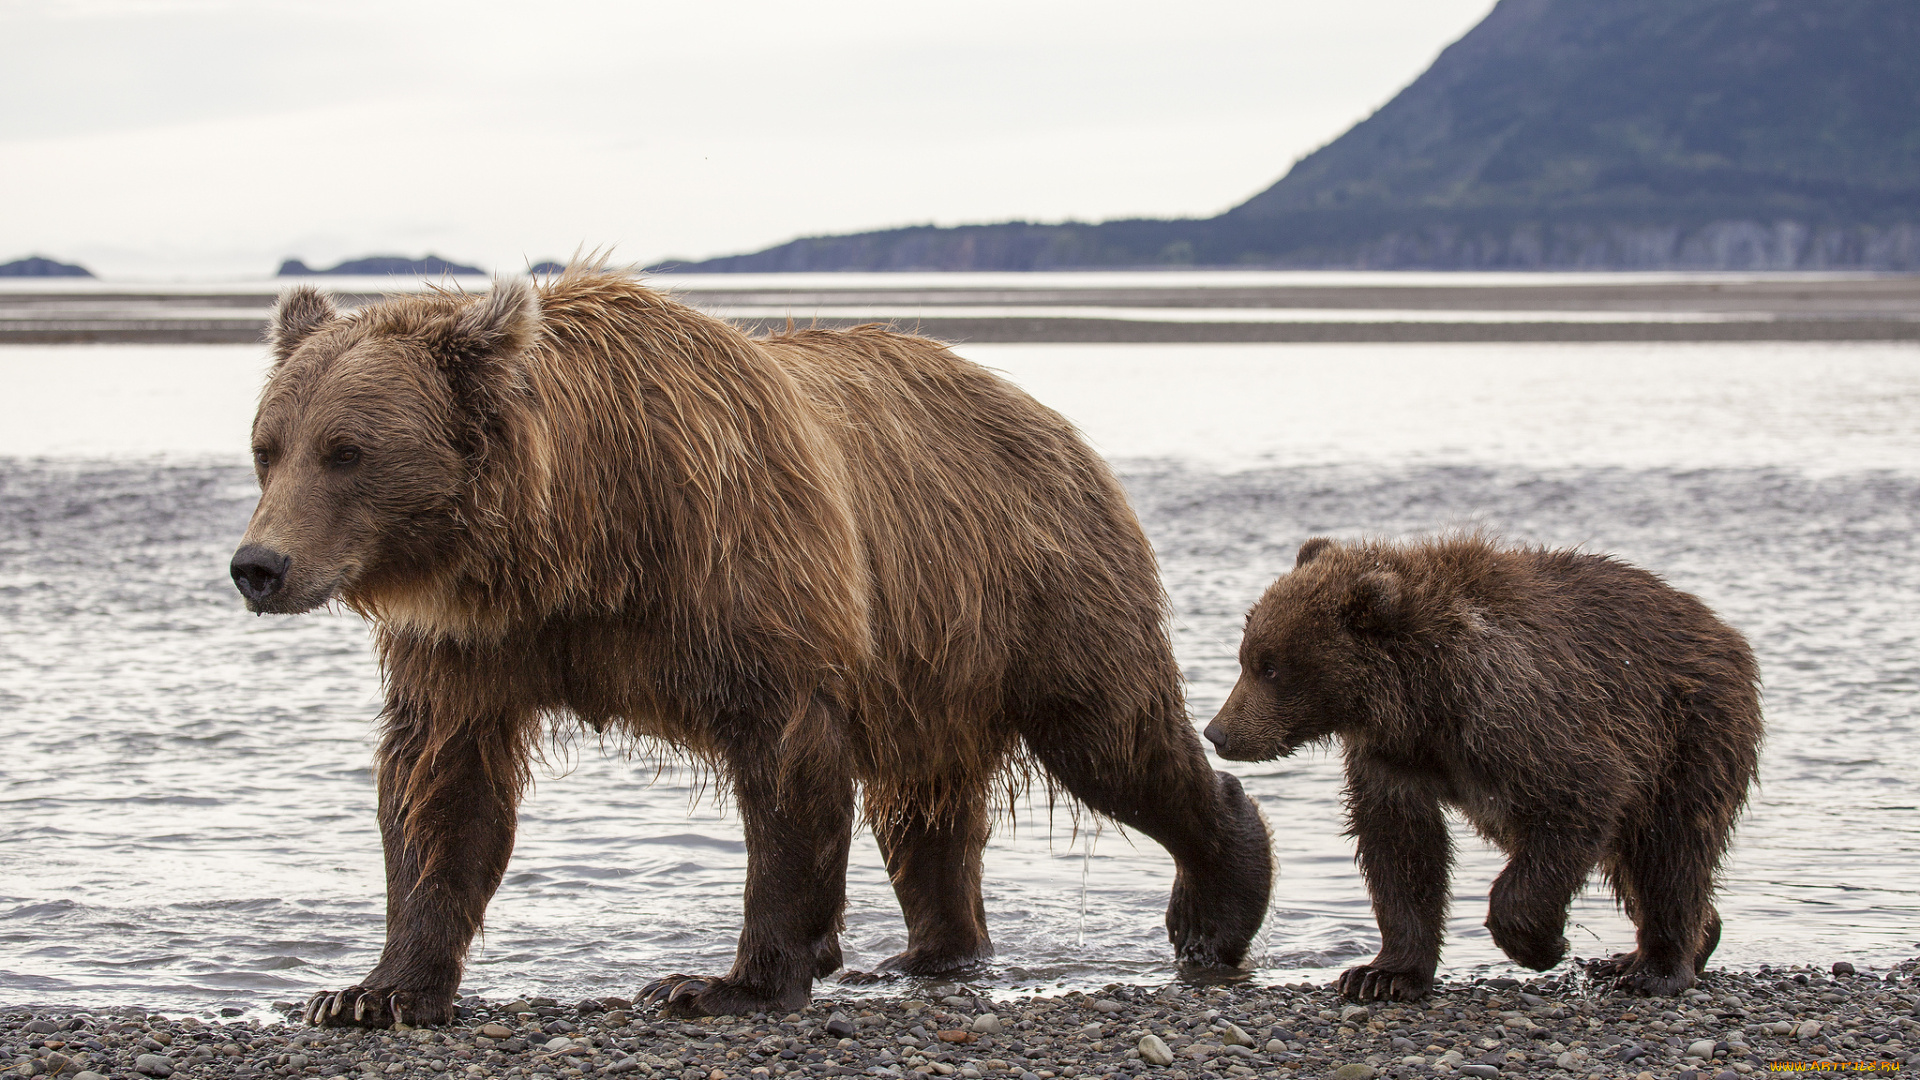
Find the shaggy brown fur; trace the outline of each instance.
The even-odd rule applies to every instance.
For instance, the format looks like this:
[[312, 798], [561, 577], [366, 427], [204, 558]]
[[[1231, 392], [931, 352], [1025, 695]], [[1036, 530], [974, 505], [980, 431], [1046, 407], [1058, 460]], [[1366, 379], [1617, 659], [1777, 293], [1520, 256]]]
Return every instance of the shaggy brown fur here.
[[447, 1018], [468, 946], [511, 853], [516, 808], [546, 719], [560, 716], [681, 747], [717, 770], [740, 803], [749, 855], [745, 922], [734, 969], [723, 978], [672, 977], [648, 988], [683, 1012], [736, 1014], [796, 1007], [841, 961], [838, 939], [856, 784], [908, 921], [908, 948], [884, 966], [916, 974], [950, 970], [990, 955], [979, 881], [993, 784], [1028, 762], [1085, 804], [1162, 842], [1179, 866], [1166, 926], [1183, 962], [1239, 965], [1265, 913], [1272, 863], [1259, 814], [1231, 777], [1213, 772], [1185, 715], [1154, 558], [1115, 480], [1061, 417], [937, 343], [876, 328], [795, 331], [759, 341], [617, 274], [577, 268], [541, 289], [505, 282], [484, 298], [434, 294], [393, 300], [344, 317], [309, 289], [285, 297], [270, 334], [276, 360], [253, 430], [262, 497], [232, 570], [253, 610], [295, 614], [336, 598], [373, 621], [388, 689], [377, 777], [388, 872], [388, 942], [380, 962], [360, 985], [314, 999], [316, 1023], [436, 1022]]
[[1344, 745], [1351, 827], [1384, 944], [1373, 962], [1344, 972], [1338, 986], [1349, 997], [1412, 1000], [1429, 991], [1440, 954], [1453, 852], [1441, 805], [1452, 806], [1511, 859], [1492, 887], [1487, 925], [1496, 944], [1518, 963], [1544, 971], [1565, 957], [1567, 907], [1597, 864], [1638, 928], [1637, 951], [1596, 964], [1595, 973], [1647, 994], [1672, 994], [1691, 985], [1719, 940], [1720, 919], [1711, 902], [1718, 868], [1755, 773], [1762, 730], [1757, 668], [1745, 640], [1698, 601], [1650, 574], [1607, 557], [1566, 551], [1501, 548], [1475, 536], [1401, 545], [1310, 540], [1300, 549], [1296, 569], [1273, 584], [1249, 614], [1238, 683], [1206, 733], [1226, 758], [1257, 760], [1285, 756], [1303, 744], [1336, 736]]

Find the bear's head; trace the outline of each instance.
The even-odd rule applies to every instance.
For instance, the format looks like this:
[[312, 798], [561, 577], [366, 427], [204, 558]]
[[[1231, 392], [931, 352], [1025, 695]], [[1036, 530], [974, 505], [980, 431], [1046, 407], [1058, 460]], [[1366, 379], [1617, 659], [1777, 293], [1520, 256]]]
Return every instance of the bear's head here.
[[1239, 654], [1241, 672], [1232, 693], [1204, 733], [1223, 757], [1235, 760], [1266, 760], [1289, 755], [1303, 745], [1334, 736], [1365, 720], [1380, 679], [1380, 645], [1397, 633], [1403, 617], [1403, 586], [1398, 574], [1374, 560], [1366, 550], [1315, 537], [1301, 546], [1294, 569], [1270, 586], [1249, 614]]
[[463, 526], [459, 503], [509, 401], [523, 390], [523, 359], [540, 332], [539, 299], [524, 281], [502, 282], [482, 297], [441, 294], [393, 301], [347, 316], [310, 286], [283, 295], [267, 333], [275, 360], [254, 421], [251, 446], [261, 497], [232, 563], [230, 572], [250, 611], [299, 614], [339, 598], [358, 605], [416, 581]]

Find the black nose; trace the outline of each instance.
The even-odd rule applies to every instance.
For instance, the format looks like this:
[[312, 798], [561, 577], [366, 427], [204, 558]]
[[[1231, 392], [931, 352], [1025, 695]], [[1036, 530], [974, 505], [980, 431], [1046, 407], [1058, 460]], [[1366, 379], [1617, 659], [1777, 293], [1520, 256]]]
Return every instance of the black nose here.
[[242, 595], [253, 602], [264, 600], [281, 588], [291, 558], [259, 545], [248, 545], [236, 551], [231, 564], [231, 574], [236, 586]]
[[1205, 737], [1213, 744], [1217, 752], [1224, 756], [1226, 752], [1229, 738], [1217, 720], [1208, 725], [1204, 732]]

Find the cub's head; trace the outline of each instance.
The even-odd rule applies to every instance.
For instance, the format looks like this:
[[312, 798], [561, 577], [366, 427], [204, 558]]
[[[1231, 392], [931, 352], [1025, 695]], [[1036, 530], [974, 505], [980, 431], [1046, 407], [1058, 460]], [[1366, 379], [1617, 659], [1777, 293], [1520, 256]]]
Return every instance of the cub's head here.
[[1379, 674], [1379, 646], [1396, 633], [1404, 615], [1400, 576], [1378, 565], [1366, 550], [1315, 537], [1300, 548], [1293, 571], [1277, 579], [1250, 612], [1239, 654], [1241, 673], [1227, 701], [1204, 732], [1223, 758], [1238, 760], [1265, 760], [1286, 756], [1305, 744], [1330, 737], [1365, 721]]
[[457, 505], [506, 403], [522, 390], [522, 360], [540, 331], [539, 301], [525, 282], [502, 282], [482, 298], [435, 294], [394, 300], [344, 316], [319, 292], [306, 286], [288, 292], [275, 309], [268, 336], [275, 361], [254, 422], [251, 446], [262, 495], [231, 565], [232, 578], [250, 610], [299, 614], [338, 598], [356, 603], [420, 578], [457, 525]]

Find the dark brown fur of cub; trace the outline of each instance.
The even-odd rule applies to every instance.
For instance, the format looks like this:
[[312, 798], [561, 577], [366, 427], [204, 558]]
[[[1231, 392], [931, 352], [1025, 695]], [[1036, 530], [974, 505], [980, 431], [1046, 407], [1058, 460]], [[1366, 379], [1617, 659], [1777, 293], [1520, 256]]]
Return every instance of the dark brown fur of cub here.
[[1511, 858], [1491, 889], [1488, 927], [1495, 943], [1519, 964], [1545, 971], [1565, 957], [1567, 906], [1597, 865], [1637, 927], [1637, 951], [1595, 964], [1594, 971], [1642, 993], [1670, 995], [1691, 985], [1719, 940], [1720, 920], [1711, 900], [1720, 863], [1756, 772], [1762, 725], [1757, 668], [1746, 641], [1702, 604], [1647, 572], [1598, 554], [1503, 547], [1469, 536], [1406, 544], [1306, 542], [1292, 571], [1271, 586], [1248, 616], [1238, 683], [1206, 734], [1228, 759], [1261, 760], [1284, 756], [1306, 743], [1337, 736], [1344, 747], [1350, 824], [1384, 944], [1374, 961], [1343, 973], [1338, 988], [1351, 998], [1412, 1000], [1430, 989], [1442, 944], [1453, 850], [1441, 807], [1450, 806]]
[[311, 289], [284, 298], [269, 334], [276, 360], [253, 431], [262, 498], [232, 565], [251, 609], [296, 614], [336, 599], [372, 620], [388, 691], [377, 774], [388, 881], [387, 946], [363, 982], [309, 1003], [314, 1022], [376, 1026], [446, 1020], [471, 940], [508, 861], [530, 759], [550, 717], [678, 746], [716, 769], [741, 808], [749, 863], [738, 958], [724, 977], [671, 976], [648, 993], [687, 1013], [784, 1012], [807, 1001], [812, 981], [839, 968], [845, 870], [858, 786], [907, 921], [908, 947], [884, 966], [920, 975], [961, 967], [991, 955], [979, 879], [993, 788], [1030, 764], [1088, 806], [1163, 843], [1179, 867], [1166, 922], [1179, 959], [1197, 965], [1239, 965], [1265, 913], [1272, 863], [1263, 822], [1232, 777], [1214, 772], [1188, 719], [1164, 624], [1167, 609], [1150, 548], [1113, 477], [1064, 419], [938, 343], [873, 327], [792, 332], [758, 340], [618, 274], [578, 268], [539, 289], [503, 282], [485, 297], [433, 294], [393, 299], [345, 316]]

